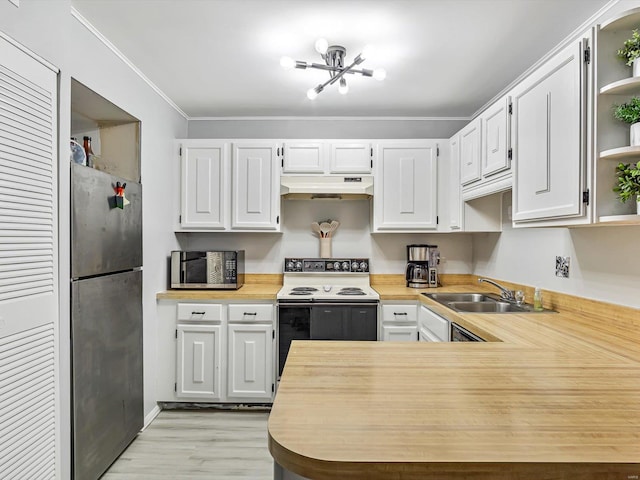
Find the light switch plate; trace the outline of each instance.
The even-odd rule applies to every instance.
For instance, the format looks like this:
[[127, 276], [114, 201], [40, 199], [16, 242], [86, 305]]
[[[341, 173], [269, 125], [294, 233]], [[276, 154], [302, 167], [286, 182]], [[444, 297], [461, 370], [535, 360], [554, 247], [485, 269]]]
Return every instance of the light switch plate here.
[[563, 278], [569, 278], [570, 262], [570, 257], [566, 256], [556, 256], [556, 263], [555, 276]]

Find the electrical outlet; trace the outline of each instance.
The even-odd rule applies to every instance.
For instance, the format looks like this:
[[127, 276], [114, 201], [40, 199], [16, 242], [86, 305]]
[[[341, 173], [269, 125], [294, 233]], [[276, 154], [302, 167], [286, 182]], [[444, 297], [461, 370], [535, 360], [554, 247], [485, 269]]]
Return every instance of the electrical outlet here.
[[562, 278], [569, 278], [570, 264], [570, 257], [556, 256], [556, 260], [555, 275]]

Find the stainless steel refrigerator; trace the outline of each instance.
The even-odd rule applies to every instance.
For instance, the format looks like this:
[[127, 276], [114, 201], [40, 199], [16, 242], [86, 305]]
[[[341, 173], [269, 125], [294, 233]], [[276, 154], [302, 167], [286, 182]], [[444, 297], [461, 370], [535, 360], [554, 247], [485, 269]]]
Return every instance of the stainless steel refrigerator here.
[[[134, 438], [143, 426], [142, 304], [142, 185], [82, 165], [72, 164], [71, 247], [71, 323], [73, 435], [73, 464], [74, 478], [78, 480], [98, 479]], [[119, 208], [115, 199], [117, 182], [126, 183], [125, 197], [130, 203]]]

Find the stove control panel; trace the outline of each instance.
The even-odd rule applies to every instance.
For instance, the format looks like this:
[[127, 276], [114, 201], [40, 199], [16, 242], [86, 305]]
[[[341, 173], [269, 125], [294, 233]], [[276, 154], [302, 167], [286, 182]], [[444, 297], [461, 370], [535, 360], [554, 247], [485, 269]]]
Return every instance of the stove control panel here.
[[292, 258], [285, 258], [284, 265], [284, 273], [311, 273], [315, 272], [324, 273], [369, 273], [369, 259], [364, 258], [346, 259], [342, 258], [330, 259], [314, 259]]

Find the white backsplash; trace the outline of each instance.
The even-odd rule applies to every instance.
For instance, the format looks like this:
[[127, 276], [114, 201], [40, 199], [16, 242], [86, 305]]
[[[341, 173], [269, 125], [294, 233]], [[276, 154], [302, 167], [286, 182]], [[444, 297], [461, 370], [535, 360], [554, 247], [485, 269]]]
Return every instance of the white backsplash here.
[[366, 200], [282, 200], [282, 233], [180, 233], [176, 235], [182, 249], [187, 250], [242, 249], [246, 251], [245, 266], [247, 273], [281, 273], [284, 257], [317, 257], [319, 253], [319, 239], [310, 229], [311, 222], [329, 219], [338, 220], [341, 224], [332, 238], [332, 257], [370, 257], [371, 273], [403, 274], [406, 263], [406, 245], [413, 243], [437, 244], [444, 259], [440, 269], [440, 273], [471, 273], [472, 261], [472, 234], [370, 234], [370, 202]]

